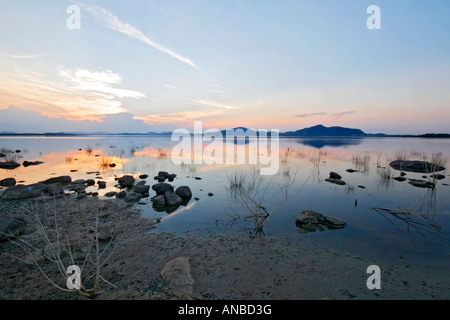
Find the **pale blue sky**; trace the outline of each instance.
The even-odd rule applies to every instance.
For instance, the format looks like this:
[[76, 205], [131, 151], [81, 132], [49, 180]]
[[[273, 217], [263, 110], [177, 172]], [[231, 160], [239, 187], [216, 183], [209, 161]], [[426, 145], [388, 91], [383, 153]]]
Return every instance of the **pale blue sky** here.
[[[368, 132], [405, 133], [449, 132], [450, 104], [450, 1], [429, 1], [291, 0], [195, 0], [125, 1], [5, 0], [0, 5], [0, 131], [84, 131], [135, 132], [158, 131], [192, 127], [194, 120], [203, 120], [205, 127], [222, 128], [240, 126], [286, 130], [298, 129], [317, 124], [356, 127]], [[373, 3], [381, 8], [381, 30], [368, 30], [366, 8]], [[67, 8], [74, 3], [81, 8], [81, 30], [67, 30]]]

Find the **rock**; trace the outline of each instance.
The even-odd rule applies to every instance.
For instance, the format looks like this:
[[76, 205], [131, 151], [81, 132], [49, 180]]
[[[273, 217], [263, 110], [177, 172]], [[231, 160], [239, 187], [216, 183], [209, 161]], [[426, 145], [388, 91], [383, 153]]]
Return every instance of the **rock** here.
[[166, 206], [166, 202], [165, 197], [164, 195], [159, 195], [153, 198], [152, 199], [153, 205], [156, 206], [161, 207]]
[[0, 158], [2, 158], [6, 157], [6, 154], [2, 153], [0, 153]]
[[165, 183], [160, 183], [153, 185], [152, 188], [156, 193], [158, 195], [163, 195], [168, 191], [172, 191], [173, 193], [174, 188], [172, 185]]
[[23, 151], [19, 150], [15, 150], [15, 153], [21, 153]]
[[110, 241], [114, 238], [115, 234], [115, 230], [110, 226], [103, 226], [100, 230], [97, 235], [97, 237], [99, 241]]
[[21, 165], [13, 161], [8, 161], [6, 162], [0, 162], [0, 169], [12, 170], [17, 168]]
[[7, 178], [0, 181], [0, 186], [5, 187], [11, 187], [15, 186], [17, 182], [16, 181], [14, 178]]
[[327, 181], [327, 182], [339, 185], [346, 185], [346, 182], [340, 179], [331, 178], [328, 178], [324, 180]]
[[173, 295], [177, 298], [181, 300], [187, 300], [192, 299], [193, 295], [193, 289], [194, 281], [191, 272], [191, 267], [189, 262], [189, 258], [185, 257], [180, 257], [175, 259], [168, 262], [161, 271], [161, 275], [170, 288]]
[[303, 225], [310, 224], [317, 224], [319, 223], [317, 218], [311, 215], [307, 215], [301, 214], [295, 221], [297, 226], [298, 226], [302, 227]]
[[407, 179], [401, 176], [399, 177], [394, 177], [393, 179], [400, 182], [406, 181]]
[[350, 173], [358, 172], [358, 170], [350, 169], [345, 170]]
[[437, 172], [445, 170], [445, 168], [439, 165], [435, 165], [431, 163], [424, 161], [415, 161], [401, 160], [397, 160], [392, 162], [391, 161], [390, 165], [393, 169], [402, 171], [411, 172], [422, 173], [426, 173]]
[[183, 201], [183, 199], [172, 191], [167, 191], [164, 195], [167, 206], [172, 207], [176, 207], [181, 205]]
[[343, 228], [346, 224], [345, 222], [335, 218], [329, 217], [325, 217], [324, 226], [325, 224], [328, 228], [335, 229], [339, 229]]
[[212, 193], [208, 193], [209, 198], [210, 197], [213, 197], [215, 195]]
[[407, 175], [406, 173], [402, 171], [400, 174], [401, 177], [403, 177]]
[[83, 179], [79, 179], [72, 182], [72, 184], [74, 184], [81, 185], [86, 184], [86, 180]]
[[39, 165], [45, 163], [41, 161], [36, 161], [32, 162], [28, 161], [24, 161], [22, 164], [24, 167], [33, 166]]
[[150, 176], [146, 174], [143, 174], [138, 177], [143, 180], [148, 178]]
[[358, 185], [358, 188], [365, 189], [367, 187], [360, 185]]
[[68, 191], [72, 191], [76, 193], [81, 193], [85, 192], [85, 191], [87, 187], [85, 184], [79, 183], [73, 183], [63, 188]]
[[[150, 187], [151, 186], [143, 184], [139, 184], [133, 187], [133, 191], [139, 193], [144, 194], [148, 194]], [[143, 181], [144, 183], [146, 182], [144, 181]]]
[[201, 180], [203, 179], [199, 177], [195, 177], [195, 180]]
[[89, 179], [87, 180], [86, 181], [86, 185], [89, 186], [94, 186], [96, 183], [94, 179]]
[[52, 196], [62, 194], [64, 193], [64, 190], [61, 184], [59, 183], [55, 183], [48, 185], [47, 189], [47, 193]]
[[101, 189], [105, 189], [106, 187], [106, 182], [104, 181], [97, 181], [98, 188]]
[[175, 174], [170, 174], [168, 177], [168, 181], [170, 182], [174, 182], [172, 181], [178, 176]]
[[109, 165], [110, 168], [115, 168], [117, 165], [114, 163], [110, 164]]
[[166, 179], [170, 178], [169, 177], [169, 173], [164, 171], [160, 171], [158, 174], [158, 177], [164, 177]]
[[4, 191], [1, 197], [2, 200], [19, 200], [24, 199], [35, 198], [44, 195], [48, 195], [48, 187], [50, 186], [43, 184], [39, 183], [31, 185], [27, 186], [23, 185], [18, 185], [9, 188]]
[[12, 237], [22, 234], [25, 230], [27, 224], [25, 219], [22, 215], [18, 215], [16, 216], [0, 216], [0, 242], [6, 241], [8, 240]]
[[190, 188], [187, 186], [182, 186], [178, 188], [177, 188], [175, 192], [176, 194], [182, 198], [190, 198], [192, 197], [192, 193]]
[[338, 180], [342, 179], [342, 176], [334, 172], [330, 172], [329, 178], [330, 177], [332, 179], [338, 179]]
[[127, 175], [120, 178], [118, 180], [119, 185], [123, 188], [129, 188], [133, 186], [135, 182], [134, 176]]
[[110, 198], [115, 197], [117, 196], [117, 192], [113, 191], [112, 192], [108, 192], [105, 194], [105, 198], [106, 197]]
[[415, 187], [424, 188], [433, 188], [436, 186], [432, 183], [427, 181], [422, 180], [410, 179], [410, 181], [408, 183]]
[[166, 181], [166, 178], [161, 176], [158, 176], [157, 182], [158, 181], [160, 183], [162, 183]]
[[129, 192], [124, 199], [125, 202], [136, 202], [141, 201], [139, 200], [143, 198], [143, 195], [139, 193], [133, 192]]
[[441, 174], [432, 174], [431, 177], [438, 180], [442, 180], [445, 179], [445, 175]]
[[126, 191], [122, 191], [117, 194], [117, 198], [121, 199], [125, 198], [127, 194]]
[[77, 198], [75, 199], [79, 200], [87, 198], [87, 193], [85, 192], [81, 192], [77, 194]]
[[325, 219], [325, 216], [322, 214], [314, 211], [308, 210], [304, 210], [301, 215], [304, 216], [311, 216], [316, 218], [319, 224], [320, 222], [322, 225]]
[[72, 182], [72, 178], [69, 176], [59, 176], [61, 177], [57, 177], [51, 178], [41, 182], [39, 183], [48, 184], [59, 183], [63, 184], [67, 184]]

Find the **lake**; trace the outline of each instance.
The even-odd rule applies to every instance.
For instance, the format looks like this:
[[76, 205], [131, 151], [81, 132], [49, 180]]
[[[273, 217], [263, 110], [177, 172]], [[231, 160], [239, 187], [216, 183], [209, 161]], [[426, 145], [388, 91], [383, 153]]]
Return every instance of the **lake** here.
[[[201, 236], [217, 233], [246, 233], [249, 237], [268, 236], [292, 243], [299, 243], [342, 250], [371, 259], [388, 259], [394, 261], [407, 261], [412, 263], [450, 265], [450, 179], [446, 171], [438, 172], [446, 176], [441, 180], [435, 180], [425, 173], [406, 172], [406, 181], [397, 181], [392, 178], [400, 176], [400, 172], [389, 167], [389, 163], [396, 159], [425, 160], [439, 159], [447, 168], [450, 157], [450, 139], [392, 138], [281, 138], [279, 144], [279, 170], [276, 176], [255, 175], [255, 165], [213, 164], [191, 164], [175, 165], [171, 158], [171, 150], [177, 143], [164, 136], [86, 136], [54, 137], [32, 136], [6, 136], [0, 138], [0, 152], [6, 153], [6, 160], [25, 161], [43, 161], [40, 165], [0, 171], [0, 180], [13, 177], [22, 184], [32, 184], [55, 176], [70, 175], [72, 180], [89, 178], [105, 181], [108, 186], [100, 191], [96, 185], [86, 190], [99, 192], [99, 197], [115, 201], [104, 196], [107, 192], [118, 191], [115, 179], [124, 175], [148, 174], [147, 184], [152, 185], [156, 183], [153, 178], [161, 171], [176, 174], [173, 186], [189, 186], [194, 197], [186, 204], [168, 212], [154, 209], [150, 200], [154, 193], [150, 189], [150, 197], [142, 199], [136, 206], [145, 217], [161, 217], [161, 223], [153, 232], [191, 233]], [[305, 210], [312, 210], [346, 222], [345, 228], [334, 230], [326, 228], [312, 232], [297, 226], [295, 220]], [[255, 220], [250, 217], [251, 206], [247, 208], [239, 188], [247, 186], [251, 177], [260, 184], [254, 197], [258, 197], [259, 212], [270, 212], [275, 208], [262, 229], [256, 230]], [[434, 188], [421, 188], [411, 185], [408, 179], [431, 181], [436, 184]], [[326, 181], [332, 171], [338, 173], [346, 184], [340, 185]], [[247, 144], [236, 146], [238, 152], [246, 152]]]

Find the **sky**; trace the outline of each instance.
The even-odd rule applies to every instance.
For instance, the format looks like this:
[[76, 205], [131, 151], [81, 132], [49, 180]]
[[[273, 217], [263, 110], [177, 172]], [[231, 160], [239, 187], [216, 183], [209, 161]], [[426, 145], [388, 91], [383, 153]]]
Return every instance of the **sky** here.
[[[123, 132], [142, 133], [152, 131], [160, 132], [183, 128], [191, 129], [196, 121], [202, 121], [204, 128], [226, 129], [241, 126], [257, 129], [297, 130], [319, 124], [357, 128], [369, 133], [407, 134], [450, 133], [450, 0], [395, 0], [320, 0], [120, 0], [2, 0], [0, 4], [0, 132]], [[374, 12], [366, 12], [370, 4], [380, 7], [379, 21], [381, 29], [368, 29], [367, 22]], [[69, 10], [74, 5], [80, 12]]]

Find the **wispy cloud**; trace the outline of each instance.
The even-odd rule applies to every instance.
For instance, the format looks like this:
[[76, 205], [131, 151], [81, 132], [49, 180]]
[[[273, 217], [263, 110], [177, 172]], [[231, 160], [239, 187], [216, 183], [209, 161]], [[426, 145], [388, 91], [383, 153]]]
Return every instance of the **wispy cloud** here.
[[328, 114], [324, 112], [319, 112], [317, 113], [301, 114], [296, 115], [295, 117], [299, 118], [303, 118], [312, 117], [320, 115], [324, 115]]
[[0, 72], [0, 108], [14, 105], [21, 109], [28, 110], [38, 110], [41, 114], [51, 117], [80, 121], [84, 120], [101, 121], [104, 116], [121, 113], [127, 111], [122, 104], [121, 98], [144, 98], [145, 94], [135, 91], [116, 87], [121, 83], [122, 79], [120, 75], [108, 70], [104, 71], [81, 69], [68, 69], [59, 67], [58, 70], [59, 80], [49, 80], [39, 73], [20, 69]]
[[10, 58], [19, 59], [32, 59], [45, 56], [45, 54], [30, 54], [28, 55], [9, 55]]
[[336, 119], [339, 118], [343, 117], [344, 116], [356, 113], [356, 111], [348, 111], [344, 112], [332, 114], [332, 117]]
[[198, 98], [196, 99], [191, 99], [189, 100], [191, 104], [202, 106], [214, 107], [226, 109], [239, 109], [239, 107], [233, 106], [219, 102], [210, 100], [207, 100]]
[[168, 55], [193, 67], [201, 70], [201, 68], [199, 67], [190, 59], [181, 55], [149, 38], [145, 35], [139, 30], [133, 26], [122, 21], [119, 18], [103, 8], [93, 5], [88, 5], [83, 3], [76, 0], [71, 1], [76, 4], [93, 16], [97, 20], [106, 26], [106, 27], [119, 32], [149, 45], [154, 48]]
[[175, 90], [179, 90], [180, 89], [176, 87], [168, 84], [164, 84], [164, 88], [165, 87], [169, 89]]
[[220, 115], [222, 112], [219, 110], [208, 111], [206, 110], [186, 110], [177, 112], [162, 114], [138, 115], [134, 115], [134, 119], [139, 120], [151, 125], [160, 124], [190, 124], [196, 120], [204, 120], [208, 118]]

